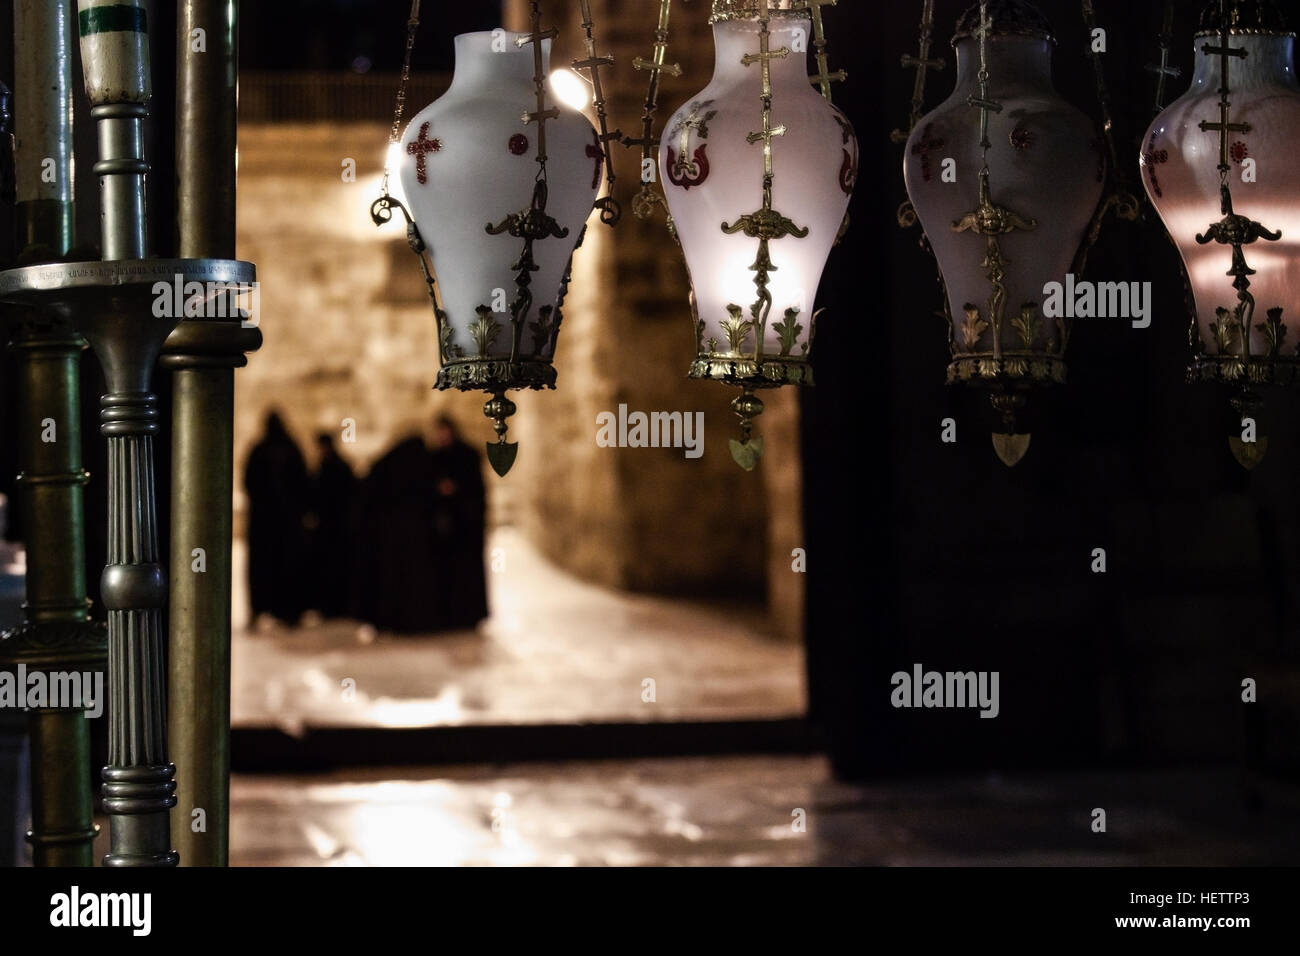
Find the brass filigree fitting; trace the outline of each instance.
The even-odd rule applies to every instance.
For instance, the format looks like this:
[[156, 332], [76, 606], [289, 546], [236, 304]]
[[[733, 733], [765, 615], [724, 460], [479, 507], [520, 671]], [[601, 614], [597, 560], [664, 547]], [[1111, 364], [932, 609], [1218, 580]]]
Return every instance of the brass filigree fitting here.
[[[713, 0], [709, 23], [743, 20], [758, 20], [762, 15], [760, 0]], [[768, 0], [767, 17], [774, 19], [809, 19], [811, 14], [802, 0]]]
[[[1038, 9], [1023, 0], [991, 0], [988, 4], [988, 16], [991, 23], [989, 37], [1012, 36], [1042, 37], [1055, 45], [1056, 40], [1049, 21]], [[954, 48], [963, 40], [977, 38], [980, 24], [980, 4], [976, 3], [966, 10], [958, 20], [951, 43]]]
[[486, 443], [486, 453], [491, 465], [498, 476], [503, 477], [509, 472], [517, 456], [518, 444], [505, 441], [509, 426], [507, 420], [517, 412], [517, 405], [504, 395], [504, 391], [498, 391], [484, 405], [484, 415], [492, 421], [498, 441]]
[[741, 395], [731, 402], [731, 407], [740, 420], [742, 436], [740, 440], [733, 439], [729, 440], [729, 448], [734, 461], [744, 470], [751, 471], [755, 468], [762, 455], [763, 447], [763, 436], [752, 436], [754, 421], [764, 410], [764, 403], [753, 392], [751, 388], [745, 388]]
[[814, 384], [812, 365], [808, 362], [794, 358], [765, 357], [760, 360], [730, 356], [710, 355], [700, 355], [693, 363], [688, 374], [689, 378], [719, 381], [731, 385], [753, 389], [772, 388], [788, 385], [799, 385], [808, 386]]
[[1235, 385], [1272, 385], [1287, 386], [1300, 384], [1300, 358], [1291, 356], [1272, 358], [1264, 356], [1227, 355], [1198, 355], [1188, 366], [1186, 379], [1187, 383], [1214, 382]]
[[496, 360], [469, 360], [452, 362], [444, 365], [439, 371], [435, 388], [440, 390], [483, 391], [497, 391], [507, 389], [554, 389], [556, 385], [556, 370], [549, 361], [537, 360], [526, 360], [511, 362], [506, 359]]
[[1222, 8], [1218, 0], [1211, 0], [1201, 12], [1197, 38], [1220, 37], [1226, 28], [1230, 36], [1257, 36], [1294, 37], [1295, 33], [1289, 29], [1284, 16], [1273, 0], [1233, 0]]
[[1060, 358], [1048, 356], [1041, 353], [1020, 353], [1004, 351], [999, 358], [991, 353], [963, 354], [954, 358], [948, 367], [947, 384], [967, 384], [986, 385], [998, 382], [1026, 385], [1041, 385], [1064, 384], [1067, 376], [1067, 366]]

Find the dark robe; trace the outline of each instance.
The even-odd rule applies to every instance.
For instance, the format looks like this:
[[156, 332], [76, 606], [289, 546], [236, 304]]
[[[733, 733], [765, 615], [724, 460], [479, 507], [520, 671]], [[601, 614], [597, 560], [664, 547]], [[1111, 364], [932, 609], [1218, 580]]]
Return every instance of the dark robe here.
[[437, 536], [436, 564], [439, 599], [445, 610], [442, 622], [443, 629], [471, 629], [488, 616], [488, 609], [484, 551], [485, 543], [486, 497], [479, 454], [470, 446], [456, 439], [447, 447], [431, 453], [434, 481], [437, 490], [435, 524]]
[[379, 629], [399, 633], [427, 633], [439, 629], [441, 619], [434, 562], [434, 483], [430, 455], [421, 439], [413, 437], [398, 444], [375, 463], [363, 484], [362, 542], [361, 563], [356, 576], [359, 593], [359, 615]]
[[312, 596], [311, 606], [328, 618], [338, 618], [352, 613], [350, 598], [352, 570], [355, 564], [358, 481], [346, 461], [331, 449], [324, 456], [313, 482], [313, 498], [314, 528], [311, 536]]
[[253, 617], [266, 612], [288, 624], [296, 624], [305, 607], [308, 575], [306, 533], [304, 524], [309, 494], [308, 474], [303, 457], [293, 440], [277, 421], [268, 423], [266, 435], [250, 452], [244, 478], [249, 501], [248, 540], [250, 600]]

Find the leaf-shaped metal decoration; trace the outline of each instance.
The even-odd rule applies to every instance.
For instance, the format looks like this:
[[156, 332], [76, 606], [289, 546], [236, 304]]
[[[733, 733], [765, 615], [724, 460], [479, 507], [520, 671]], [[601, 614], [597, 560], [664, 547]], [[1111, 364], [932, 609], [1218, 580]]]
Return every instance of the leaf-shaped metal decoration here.
[[512, 467], [516, 459], [518, 450], [518, 443], [510, 442], [488, 442], [486, 446], [486, 451], [489, 462], [497, 475], [504, 478]]
[[780, 356], [786, 356], [790, 355], [797, 340], [803, 329], [796, 321], [799, 314], [798, 309], [790, 308], [786, 310], [784, 319], [773, 326], [774, 331], [778, 334], [780, 342]]
[[732, 304], [728, 306], [729, 317], [721, 322], [722, 328], [727, 337], [730, 353], [739, 355], [753, 328], [753, 321], [744, 318], [742, 307]]
[[729, 449], [734, 461], [745, 471], [753, 471], [761, 458], [763, 449], [763, 436], [754, 436], [743, 442], [733, 438], [729, 440]]

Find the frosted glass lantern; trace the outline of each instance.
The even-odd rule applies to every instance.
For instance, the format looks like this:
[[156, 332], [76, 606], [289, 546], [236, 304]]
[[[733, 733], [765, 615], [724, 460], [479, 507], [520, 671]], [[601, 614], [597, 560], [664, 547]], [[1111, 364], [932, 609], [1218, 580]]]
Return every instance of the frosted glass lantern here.
[[[513, 460], [513, 444], [504, 454], [504, 419], [514, 408], [502, 394], [509, 388], [554, 388], [556, 379], [553, 363], [570, 260], [602, 181], [604, 156], [593, 125], [579, 112], [559, 106], [559, 116], [545, 120], [546, 175], [541, 194], [548, 223], [537, 209], [539, 123], [525, 121], [524, 116], [537, 110], [536, 65], [528, 34], [498, 30], [456, 36], [454, 76], [448, 92], [414, 116], [401, 139], [400, 180], [409, 210], [429, 253], [438, 288], [437, 315], [441, 364], [438, 389], [483, 390], [497, 395], [484, 411], [496, 420], [501, 442], [487, 446], [494, 468], [503, 475]], [[531, 269], [521, 256], [528, 233], [534, 234]], [[542, 40], [543, 76], [549, 73], [550, 39]]]
[[[1300, 341], [1300, 164], [1300, 88], [1295, 75], [1294, 38], [1274, 4], [1260, 1], [1228, 4], [1228, 47], [1245, 52], [1231, 57], [1228, 76], [1229, 123], [1234, 127], [1227, 132], [1228, 183], [1233, 214], [1262, 229], [1239, 248], [1251, 272], [1245, 276], [1253, 303], [1244, 306], [1235, 286], [1233, 246], [1211, 237], [1211, 227], [1225, 219], [1220, 174], [1220, 88], [1223, 84], [1221, 54], [1206, 50], [1219, 48], [1223, 25], [1217, 1], [1206, 7], [1196, 39], [1195, 70], [1190, 89], [1160, 114], [1144, 135], [1140, 172], [1147, 192], [1181, 254], [1196, 305], [1189, 336], [1193, 351], [1188, 379], [1228, 382], [1248, 393], [1253, 385], [1295, 383]], [[1244, 465], [1253, 466], [1262, 455], [1262, 444], [1251, 450], [1235, 440], [1232, 448]]]
[[983, 178], [979, 110], [969, 102], [980, 93], [979, 4], [972, 6], [960, 18], [952, 41], [956, 54], [957, 83], [951, 96], [918, 122], [907, 143], [904, 169], [907, 191], [940, 265], [950, 318], [948, 382], [989, 388], [994, 407], [1003, 413], [1003, 431], [992, 436], [995, 449], [1004, 464], [1015, 466], [1028, 449], [1030, 435], [1017, 433], [1016, 412], [1023, 408], [1029, 389], [1065, 382], [1069, 320], [1044, 315], [1045, 285], [1066, 282], [1104, 189], [1106, 166], [1103, 142], [1090, 119], [1059, 96], [1051, 80], [1054, 40], [1049, 23], [1035, 7], [1020, 0], [994, 0], [987, 6], [991, 24], [987, 42], [988, 96], [1003, 108], [989, 114], [988, 176]]
[[[733, 406], [742, 419], [746, 440], [732, 443], [732, 452], [742, 467], [753, 468], [761, 451], [761, 438], [748, 439], [749, 421], [763, 409], [753, 390], [813, 381], [809, 360], [814, 323], [812, 308], [825, 264], [845, 216], [857, 173], [858, 145], [847, 118], [810, 84], [807, 51], [812, 45], [809, 13], [777, 0], [770, 2], [764, 41], [759, 0], [715, 1], [712, 22], [716, 54], [713, 79], [668, 119], [660, 142], [659, 163], [667, 204], [689, 270], [698, 355], [689, 372], [691, 378], [713, 379], [745, 390]], [[764, 111], [762, 43], [769, 49], [770, 111]], [[765, 130], [771, 132], [771, 196], [765, 196]]]

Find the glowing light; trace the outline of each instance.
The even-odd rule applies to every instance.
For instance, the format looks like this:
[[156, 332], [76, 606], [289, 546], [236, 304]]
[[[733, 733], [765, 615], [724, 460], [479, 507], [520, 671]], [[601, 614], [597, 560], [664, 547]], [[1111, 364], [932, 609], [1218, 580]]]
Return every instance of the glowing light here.
[[580, 111], [586, 108], [591, 99], [591, 90], [589, 84], [572, 70], [564, 69], [559, 69], [552, 72], [549, 77], [549, 86], [552, 93], [559, 102], [573, 110]]

